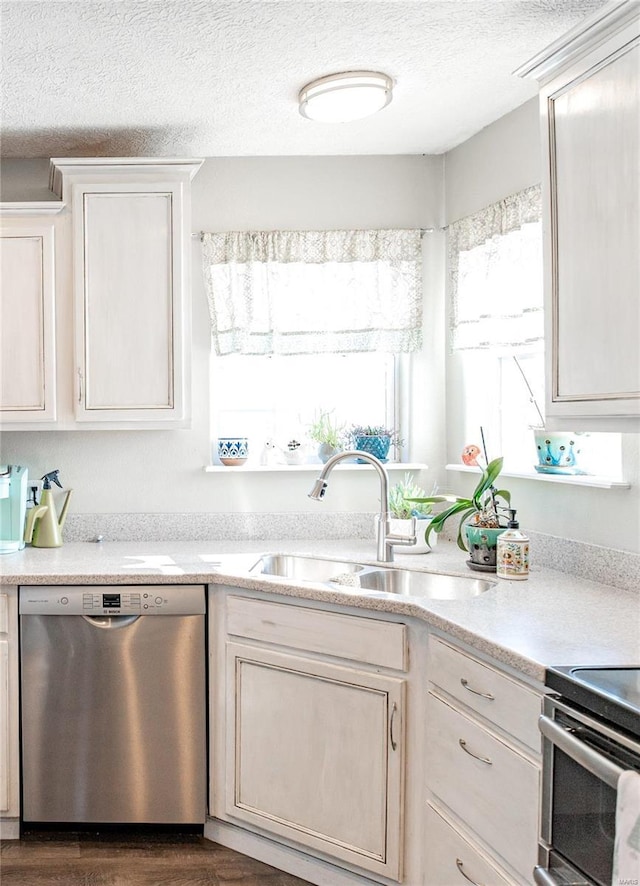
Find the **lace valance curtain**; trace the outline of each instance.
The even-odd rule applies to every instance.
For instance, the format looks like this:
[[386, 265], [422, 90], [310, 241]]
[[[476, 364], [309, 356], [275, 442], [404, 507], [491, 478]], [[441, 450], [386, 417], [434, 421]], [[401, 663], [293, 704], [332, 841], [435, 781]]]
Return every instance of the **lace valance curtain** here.
[[252, 355], [361, 352], [374, 351], [397, 353], [417, 350], [421, 347], [422, 297], [421, 235], [418, 230], [366, 230], [358, 231], [286, 231], [202, 233], [203, 270], [211, 318], [213, 345], [217, 355], [236, 353]]
[[534, 185], [449, 226], [449, 268], [451, 288], [451, 343], [453, 349], [481, 349], [498, 348], [515, 350], [541, 346], [544, 339], [543, 310], [541, 205], [540, 186]]

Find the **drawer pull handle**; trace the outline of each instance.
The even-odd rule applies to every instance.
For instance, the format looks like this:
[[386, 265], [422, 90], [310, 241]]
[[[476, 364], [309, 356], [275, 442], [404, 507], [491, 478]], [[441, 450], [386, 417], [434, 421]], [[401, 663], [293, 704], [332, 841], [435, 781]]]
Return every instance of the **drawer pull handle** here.
[[471, 883], [475, 886], [481, 886], [477, 882], [467, 875], [463, 868], [463, 862], [458, 858], [456, 858], [456, 865], [458, 870], [467, 881]]
[[485, 693], [475, 690], [468, 685], [468, 681], [464, 678], [461, 678], [460, 682], [465, 689], [473, 694], [489, 700], [495, 700], [495, 696], [489, 693]]
[[397, 704], [398, 703], [394, 702], [392, 708], [390, 720], [390, 741], [393, 752], [397, 749], [397, 742], [394, 736], [394, 728], [395, 718], [398, 708]]
[[469, 750], [466, 745], [466, 741], [463, 739], [459, 739], [459, 744], [462, 749], [468, 754], [476, 759], [489, 765], [492, 765], [492, 760], [486, 757], [481, 756], [474, 753]]

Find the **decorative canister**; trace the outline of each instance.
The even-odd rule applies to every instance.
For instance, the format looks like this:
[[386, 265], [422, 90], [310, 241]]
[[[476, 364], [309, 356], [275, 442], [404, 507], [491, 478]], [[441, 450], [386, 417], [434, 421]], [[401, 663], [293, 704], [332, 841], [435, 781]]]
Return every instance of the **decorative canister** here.
[[498, 537], [497, 546], [497, 558], [496, 575], [501, 578], [512, 580], [526, 580], [529, 576], [529, 538], [519, 528], [519, 524], [515, 517], [515, 510], [511, 510], [508, 528]]

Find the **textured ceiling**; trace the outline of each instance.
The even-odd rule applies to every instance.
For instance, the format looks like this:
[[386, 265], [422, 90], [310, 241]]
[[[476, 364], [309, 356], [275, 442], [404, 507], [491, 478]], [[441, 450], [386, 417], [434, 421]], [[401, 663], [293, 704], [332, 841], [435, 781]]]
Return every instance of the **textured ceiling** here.
[[[96, 0], [1, 0], [2, 100], [2, 154], [9, 157], [158, 155], [224, 156], [442, 153], [532, 97], [536, 86], [513, 75], [513, 70], [604, 4], [603, 0]], [[333, 72], [358, 69], [382, 70], [396, 80], [393, 103], [376, 116], [348, 124], [320, 124], [302, 118], [297, 111], [297, 92], [310, 80]]]

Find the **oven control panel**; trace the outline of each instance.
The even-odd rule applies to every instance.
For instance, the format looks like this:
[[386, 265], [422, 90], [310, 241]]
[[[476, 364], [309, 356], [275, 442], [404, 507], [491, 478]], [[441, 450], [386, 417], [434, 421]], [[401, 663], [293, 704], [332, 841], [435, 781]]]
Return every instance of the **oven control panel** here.
[[177, 585], [84, 586], [36, 586], [20, 588], [19, 609], [21, 615], [74, 615], [97, 616], [165, 615], [205, 614], [205, 586]]

